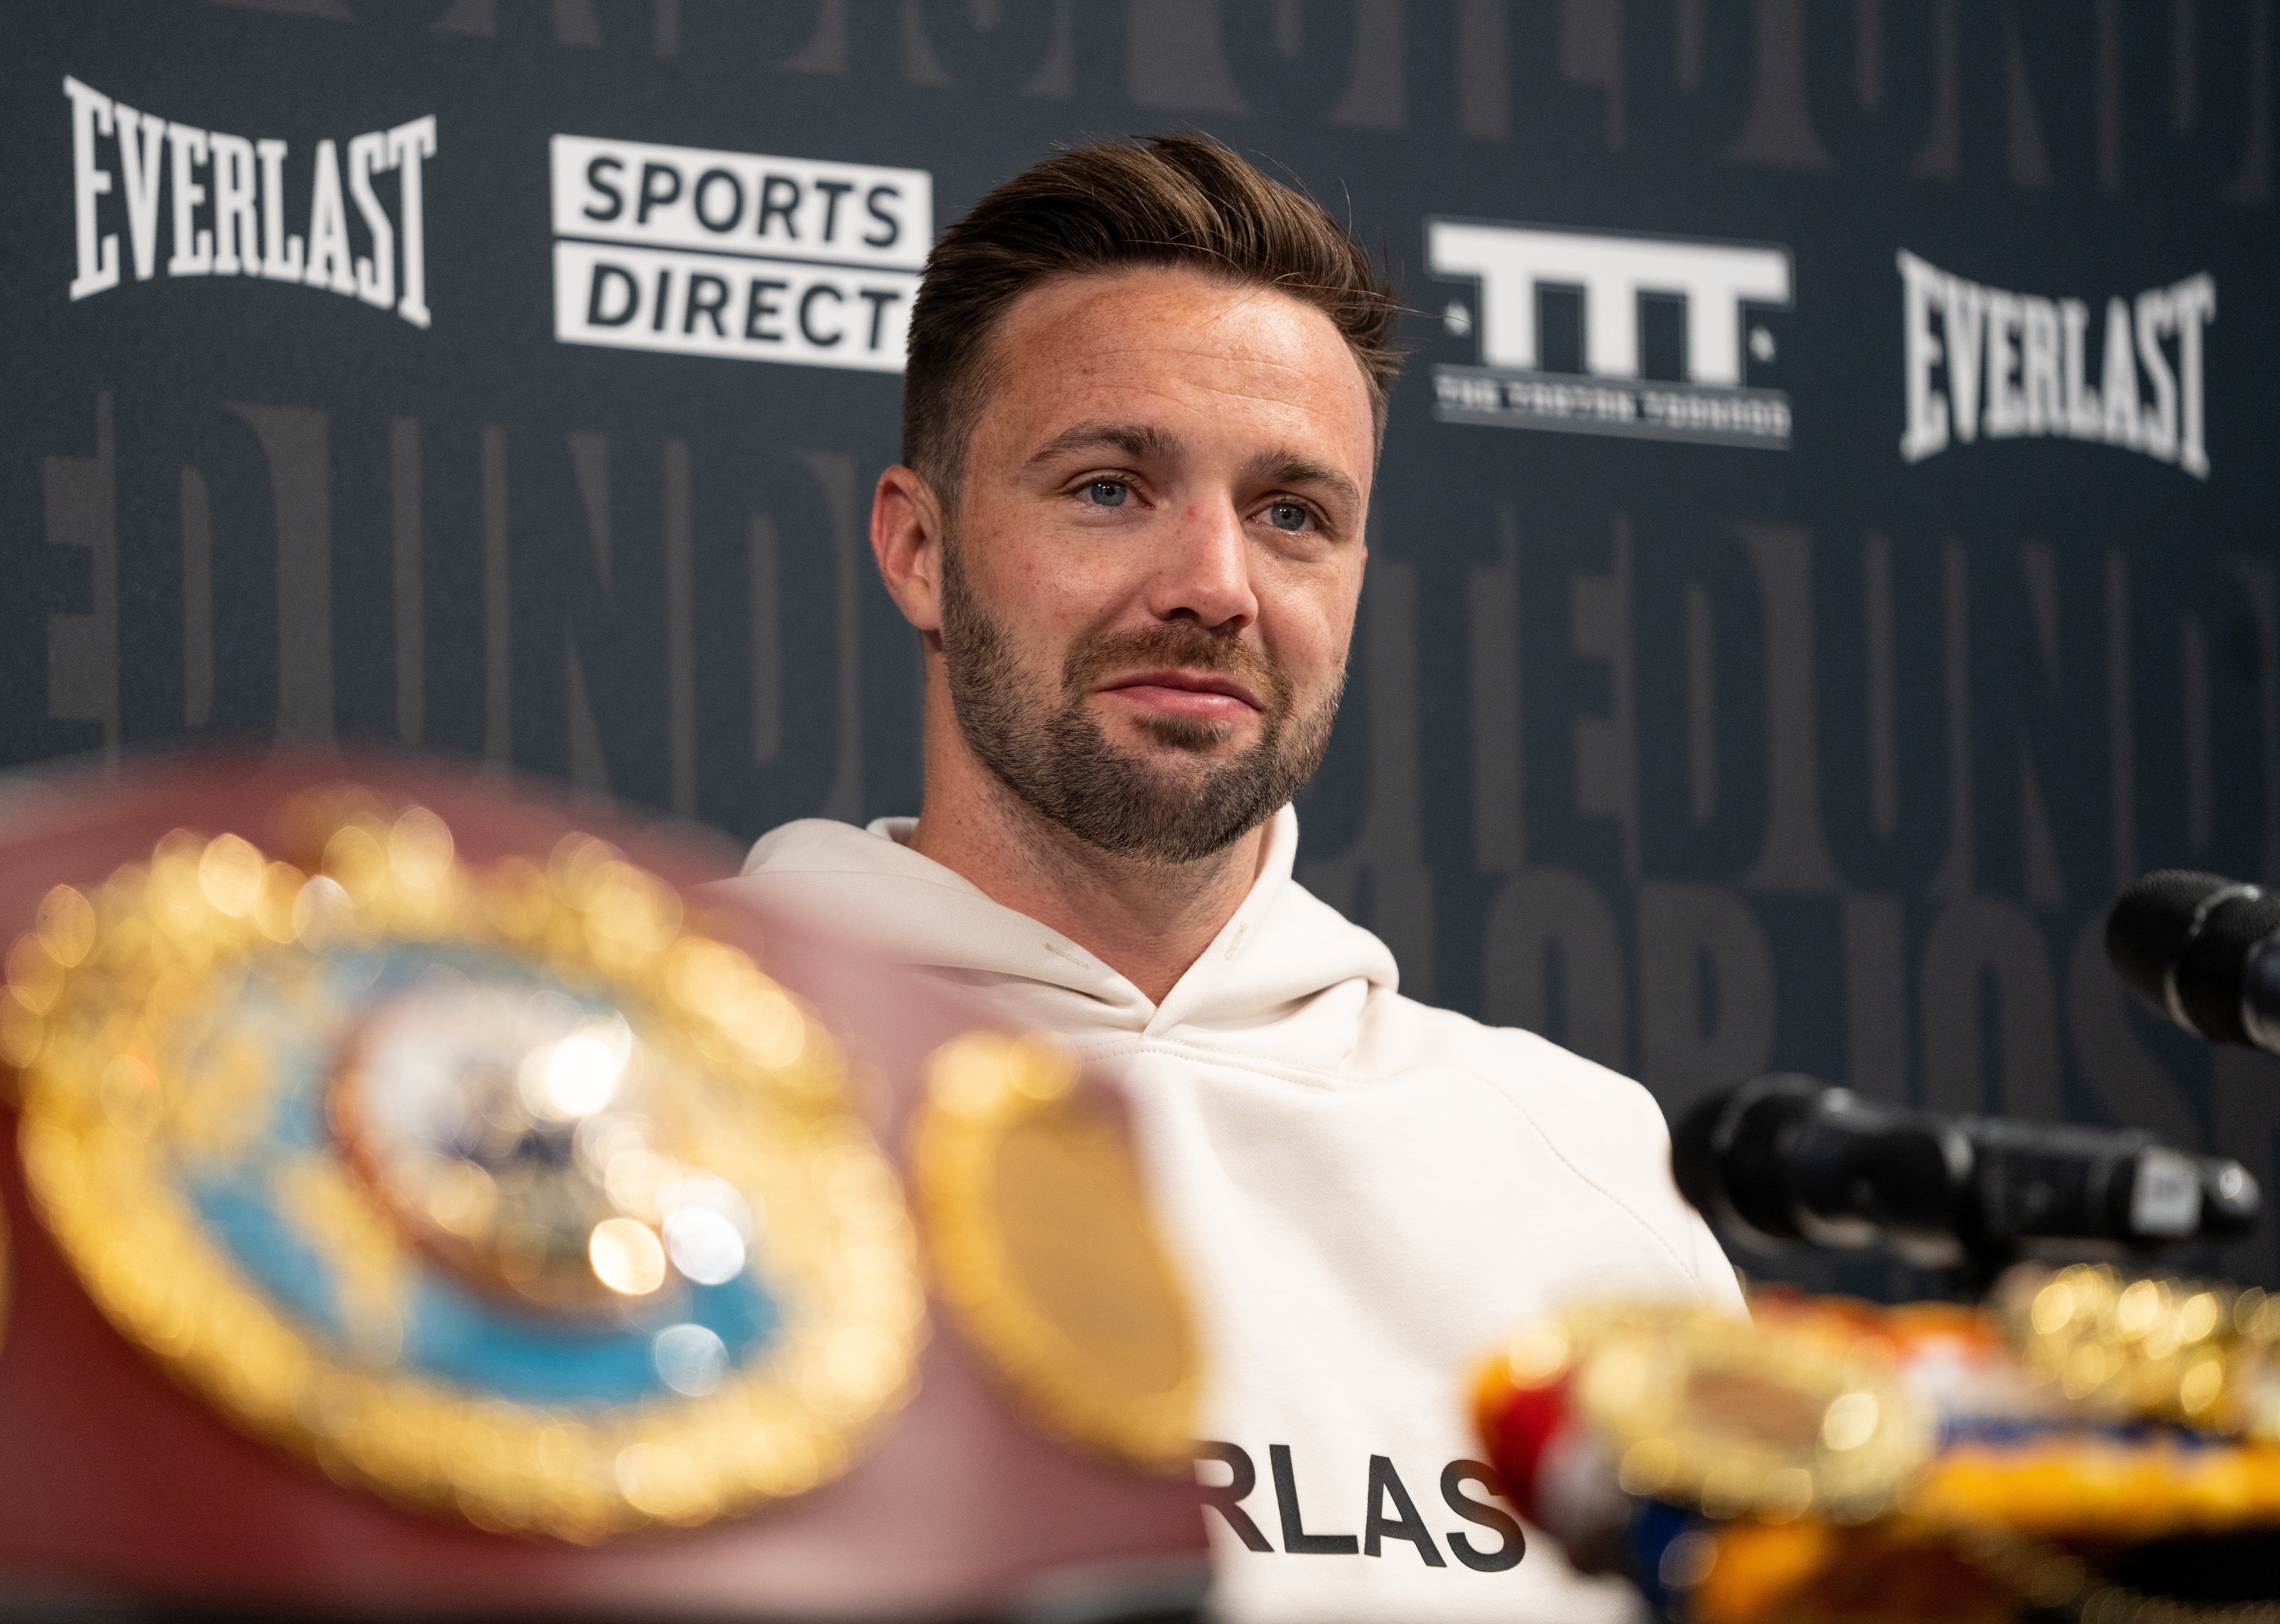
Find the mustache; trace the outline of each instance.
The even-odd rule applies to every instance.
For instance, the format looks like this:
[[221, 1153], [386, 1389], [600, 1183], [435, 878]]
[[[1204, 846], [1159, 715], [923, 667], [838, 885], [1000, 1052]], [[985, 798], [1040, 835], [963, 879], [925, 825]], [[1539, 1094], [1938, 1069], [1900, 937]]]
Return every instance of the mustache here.
[[1270, 713], [1287, 713], [1294, 696], [1290, 680], [1279, 666], [1238, 639], [1213, 634], [1192, 623], [1181, 621], [1105, 635], [1074, 644], [1064, 662], [1064, 693], [1070, 704], [1079, 703], [1101, 676], [1134, 666], [1184, 668], [1209, 672], [1237, 679], [1270, 701]]

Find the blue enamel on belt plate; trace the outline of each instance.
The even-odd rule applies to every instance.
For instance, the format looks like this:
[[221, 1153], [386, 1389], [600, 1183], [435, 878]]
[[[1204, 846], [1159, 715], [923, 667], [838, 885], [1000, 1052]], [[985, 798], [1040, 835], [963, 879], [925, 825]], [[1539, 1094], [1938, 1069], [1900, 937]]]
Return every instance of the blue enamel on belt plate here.
[[892, 1171], [851, 1105], [844, 1061], [827, 1031], [739, 951], [685, 927], [679, 894], [594, 838], [571, 835], [546, 859], [463, 864], [440, 818], [348, 802], [307, 873], [234, 836], [176, 832], [97, 888], [56, 888], [11, 954], [0, 1039], [21, 1078], [23, 1158], [36, 1207], [104, 1314], [173, 1375], [245, 1429], [300, 1452], [336, 1479], [490, 1528], [590, 1540], [647, 1524], [691, 1525], [826, 1482], [847, 1466], [867, 1428], [907, 1396], [924, 1312], [913, 1232]]

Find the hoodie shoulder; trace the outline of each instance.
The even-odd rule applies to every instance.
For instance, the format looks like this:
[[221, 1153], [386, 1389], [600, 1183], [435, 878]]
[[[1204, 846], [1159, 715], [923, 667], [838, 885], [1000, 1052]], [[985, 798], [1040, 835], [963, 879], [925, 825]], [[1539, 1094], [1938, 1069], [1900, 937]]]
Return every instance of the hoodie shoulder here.
[[1434, 1064], [1453, 1065], [1477, 1075], [1483, 1083], [1549, 1127], [1558, 1124], [1560, 1143], [1590, 1161], [1627, 1167], [1650, 1158], [1666, 1178], [1669, 1135], [1660, 1105], [1640, 1082], [1522, 1028], [1491, 1027], [1461, 1014], [1392, 993], [1377, 1001], [1369, 1043], [1386, 1071]]
[[1670, 1171], [1670, 1134], [1661, 1105], [1641, 1083], [1524, 1029], [1490, 1027], [1466, 1016], [1392, 994], [1375, 1002], [1371, 1046], [1385, 1072], [1444, 1066], [1465, 1073], [1480, 1088], [1483, 1108], [1516, 1114], [1551, 1157], [1643, 1228], [1711, 1300], [1730, 1306], [1738, 1302], [1730, 1271], [1706, 1226], [1678, 1194]]
[[908, 820], [882, 820], [879, 826], [867, 828], [828, 818], [807, 818], [782, 824], [759, 837], [750, 850], [741, 868], [743, 876], [852, 872], [877, 874], [906, 871], [920, 876], [931, 869], [934, 878], [957, 880], [957, 876], [908, 850], [881, 826]]

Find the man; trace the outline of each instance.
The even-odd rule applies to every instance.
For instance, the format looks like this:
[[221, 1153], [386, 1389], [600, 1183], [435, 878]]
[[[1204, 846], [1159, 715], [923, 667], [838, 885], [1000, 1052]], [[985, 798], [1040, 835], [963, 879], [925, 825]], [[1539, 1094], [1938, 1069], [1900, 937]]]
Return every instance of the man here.
[[1064, 152], [1000, 187], [948, 231], [930, 258], [911, 327], [902, 465], [879, 480], [871, 535], [883, 581], [926, 646], [925, 792], [920, 817], [854, 827], [802, 820], [760, 840], [740, 881], [781, 904], [813, 908], [974, 986], [1122, 1076], [1134, 1103], [1159, 1211], [1197, 1296], [1212, 1384], [1204, 1419], [1221, 1609], [1236, 1619], [1587, 1619], [1626, 1614], [1623, 1593], [1568, 1571], [1547, 1541], [1526, 1543], [1470, 1436], [1465, 1389], [1475, 1363], [1521, 1322], [1583, 1295], [1735, 1299], [1731, 1270], [1670, 1185], [1663, 1119], [1638, 1086], [1522, 1032], [1494, 1029], [1401, 998], [1388, 950], [1291, 881], [1298, 827], [1289, 803], [1321, 759], [1340, 695], [1366, 558], [1364, 524], [1396, 358], [1387, 342], [1396, 305], [1363, 253], [1321, 209], [1209, 142], [1183, 138]]

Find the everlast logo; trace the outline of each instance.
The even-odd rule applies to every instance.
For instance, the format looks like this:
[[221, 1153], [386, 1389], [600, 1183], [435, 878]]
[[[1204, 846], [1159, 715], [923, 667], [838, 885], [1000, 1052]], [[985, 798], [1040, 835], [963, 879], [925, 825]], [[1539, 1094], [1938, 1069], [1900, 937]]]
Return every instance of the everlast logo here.
[[[1791, 257], [1783, 247], [1435, 219], [1427, 224], [1429, 261], [1436, 276], [1478, 278], [1481, 290], [1478, 326], [1481, 366], [1438, 366], [1433, 371], [1437, 417], [1451, 421], [1768, 448], [1787, 448], [1791, 425], [1789, 396], [1777, 389], [1745, 387], [1743, 316], [1746, 304], [1787, 308], [1791, 299]], [[1547, 295], [1581, 297], [1579, 369], [1556, 368], [1545, 355]], [[1650, 380], [1643, 376], [1645, 310], [1649, 302], [1675, 308], [1675, 377]], [[1752, 357], [1770, 362], [1773, 335], [1760, 326], [1748, 335]], [[1452, 304], [1448, 318], [1452, 332], [1469, 328], [1469, 313]]]
[[[1382, 1558], [1390, 1541], [1406, 1543], [1407, 1553], [1427, 1567], [1447, 1568], [1441, 1541], [1466, 1570], [1497, 1574], [1517, 1566], [1526, 1553], [1526, 1539], [1518, 1520], [1493, 1499], [1504, 1491], [1495, 1471], [1483, 1461], [1458, 1460], [1446, 1463], [1438, 1474], [1439, 1507], [1427, 1500], [1429, 1519], [1389, 1457], [1369, 1455], [1365, 1484], [1346, 1483], [1347, 1494], [1329, 1493], [1318, 1479], [1313, 1489], [1317, 1521], [1309, 1528], [1290, 1445], [1270, 1443], [1267, 1451], [1273, 1489], [1272, 1527], [1281, 1535], [1279, 1547], [1245, 1505], [1259, 1488], [1259, 1466], [1250, 1451], [1236, 1443], [1208, 1440], [1197, 1444], [1197, 1461], [1226, 1468], [1226, 1482], [1201, 1482], [1201, 1498], [1252, 1552]], [[1321, 1518], [1329, 1504], [1341, 1507], [1350, 1518], [1357, 1504], [1362, 1509], [1358, 1532], [1350, 1520], [1344, 1531], [1329, 1532]], [[1452, 1528], [1446, 1512], [1467, 1526]]]
[[[1906, 419], [1899, 452], [1911, 464], [1978, 438], [2062, 437], [2107, 443], [2154, 457], [2205, 481], [2209, 475], [2204, 416], [2204, 327], [2216, 316], [2215, 283], [2206, 272], [2124, 298], [2107, 298], [2099, 338], [2091, 340], [2090, 306], [2083, 299], [2044, 297], [1983, 286], [1941, 270], [1903, 249], [1896, 257], [1902, 281]], [[2101, 357], [2094, 381], [2087, 366], [2092, 352]]]
[[[387, 130], [354, 135], [341, 148], [331, 138], [317, 141], [305, 167], [292, 162], [288, 142], [193, 127], [135, 109], [68, 76], [62, 84], [71, 105], [77, 268], [67, 290], [74, 302], [116, 288], [123, 274], [118, 225], [122, 212], [135, 279], [218, 275], [255, 277], [320, 289], [358, 298], [424, 329], [432, 321], [425, 289], [422, 162], [436, 153], [436, 120], [431, 114]], [[397, 210], [391, 215], [374, 179], [394, 173]], [[158, 254], [161, 219], [169, 227], [167, 257]], [[308, 199], [305, 212], [289, 211], [289, 197]]]
[[932, 237], [930, 174], [921, 172], [558, 135], [551, 142], [557, 339], [566, 343], [889, 372], [903, 370], [909, 313]]

